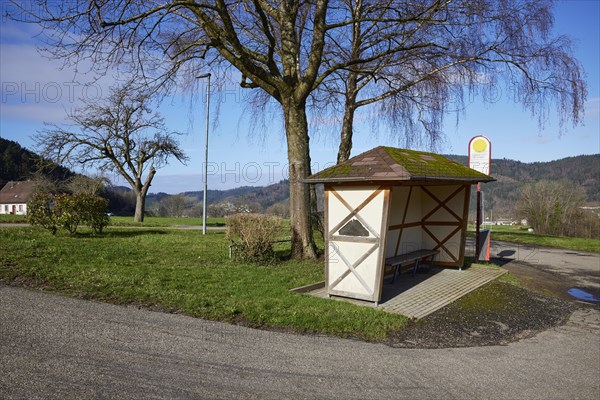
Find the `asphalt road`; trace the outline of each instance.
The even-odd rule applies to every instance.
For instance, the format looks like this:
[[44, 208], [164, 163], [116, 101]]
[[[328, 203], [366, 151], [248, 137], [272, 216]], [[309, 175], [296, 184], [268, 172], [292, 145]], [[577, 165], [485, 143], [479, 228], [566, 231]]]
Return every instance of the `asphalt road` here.
[[[584, 288], [600, 298], [600, 254], [580, 251], [536, 246], [497, 241], [492, 241], [490, 254], [496, 263], [503, 264], [510, 272], [512, 266], [522, 264], [555, 275], [565, 283], [565, 287], [574, 286]], [[473, 238], [467, 238], [467, 249], [474, 255], [474, 242]]]
[[597, 308], [584, 308], [576, 312], [567, 324], [506, 346], [428, 350], [397, 349], [382, 345], [332, 338], [261, 331], [182, 316], [74, 299], [23, 289], [0, 286], [0, 398], [228, 398], [284, 399], [289, 398], [381, 399], [403, 398], [412, 399], [526, 399], [600, 399], [600, 313]]

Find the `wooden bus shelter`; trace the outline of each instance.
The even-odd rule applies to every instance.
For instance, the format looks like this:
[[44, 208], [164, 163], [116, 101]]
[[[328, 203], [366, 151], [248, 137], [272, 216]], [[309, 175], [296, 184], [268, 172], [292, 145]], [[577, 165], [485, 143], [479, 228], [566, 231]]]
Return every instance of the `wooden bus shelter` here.
[[328, 294], [376, 302], [381, 300], [383, 281], [386, 270], [395, 274], [402, 265], [413, 264], [416, 271], [419, 262], [427, 258], [435, 265], [450, 267], [463, 266], [471, 184], [493, 181], [491, 177], [437, 154], [389, 147], [377, 147], [339, 164], [308, 177], [305, 182], [314, 184], [323, 183], [325, 191], [325, 286]]

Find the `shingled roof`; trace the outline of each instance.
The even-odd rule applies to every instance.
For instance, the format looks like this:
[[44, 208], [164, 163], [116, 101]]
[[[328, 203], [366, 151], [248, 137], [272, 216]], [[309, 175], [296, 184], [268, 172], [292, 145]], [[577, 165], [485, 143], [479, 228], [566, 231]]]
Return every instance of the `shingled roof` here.
[[0, 204], [16, 204], [27, 203], [30, 197], [34, 190], [35, 183], [31, 181], [9, 181], [0, 191]]
[[372, 181], [433, 181], [484, 182], [494, 181], [492, 177], [474, 170], [438, 154], [390, 147], [380, 146], [352, 158], [347, 161], [314, 174], [303, 181], [307, 183], [322, 183]]

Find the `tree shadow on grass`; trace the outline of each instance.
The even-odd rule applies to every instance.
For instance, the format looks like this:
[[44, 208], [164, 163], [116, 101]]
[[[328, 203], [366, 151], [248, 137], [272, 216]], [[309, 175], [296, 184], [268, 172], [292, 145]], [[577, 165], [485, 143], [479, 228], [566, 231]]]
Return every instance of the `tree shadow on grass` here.
[[278, 250], [274, 250], [274, 258], [280, 262], [282, 262], [287, 261], [291, 259], [291, 249], [282, 249]]
[[97, 233], [95, 234], [91, 232], [87, 233], [78, 233], [73, 237], [80, 238], [92, 238], [96, 239], [115, 238], [125, 238], [141, 236], [150, 235], [164, 235], [169, 233], [165, 230], [155, 229], [140, 229], [138, 230], [118, 230], [114, 231], [104, 232], [100, 234]]

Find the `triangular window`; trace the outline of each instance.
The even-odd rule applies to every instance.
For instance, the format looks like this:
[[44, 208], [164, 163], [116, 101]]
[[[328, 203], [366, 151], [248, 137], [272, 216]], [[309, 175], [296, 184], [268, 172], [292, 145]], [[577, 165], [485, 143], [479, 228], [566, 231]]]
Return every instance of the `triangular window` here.
[[369, 231], [362, 225], [360, 221], [356, 219], [352, 219], [339, 230], [339, 234], [345, 236], [365, 237], [369, 237]]

